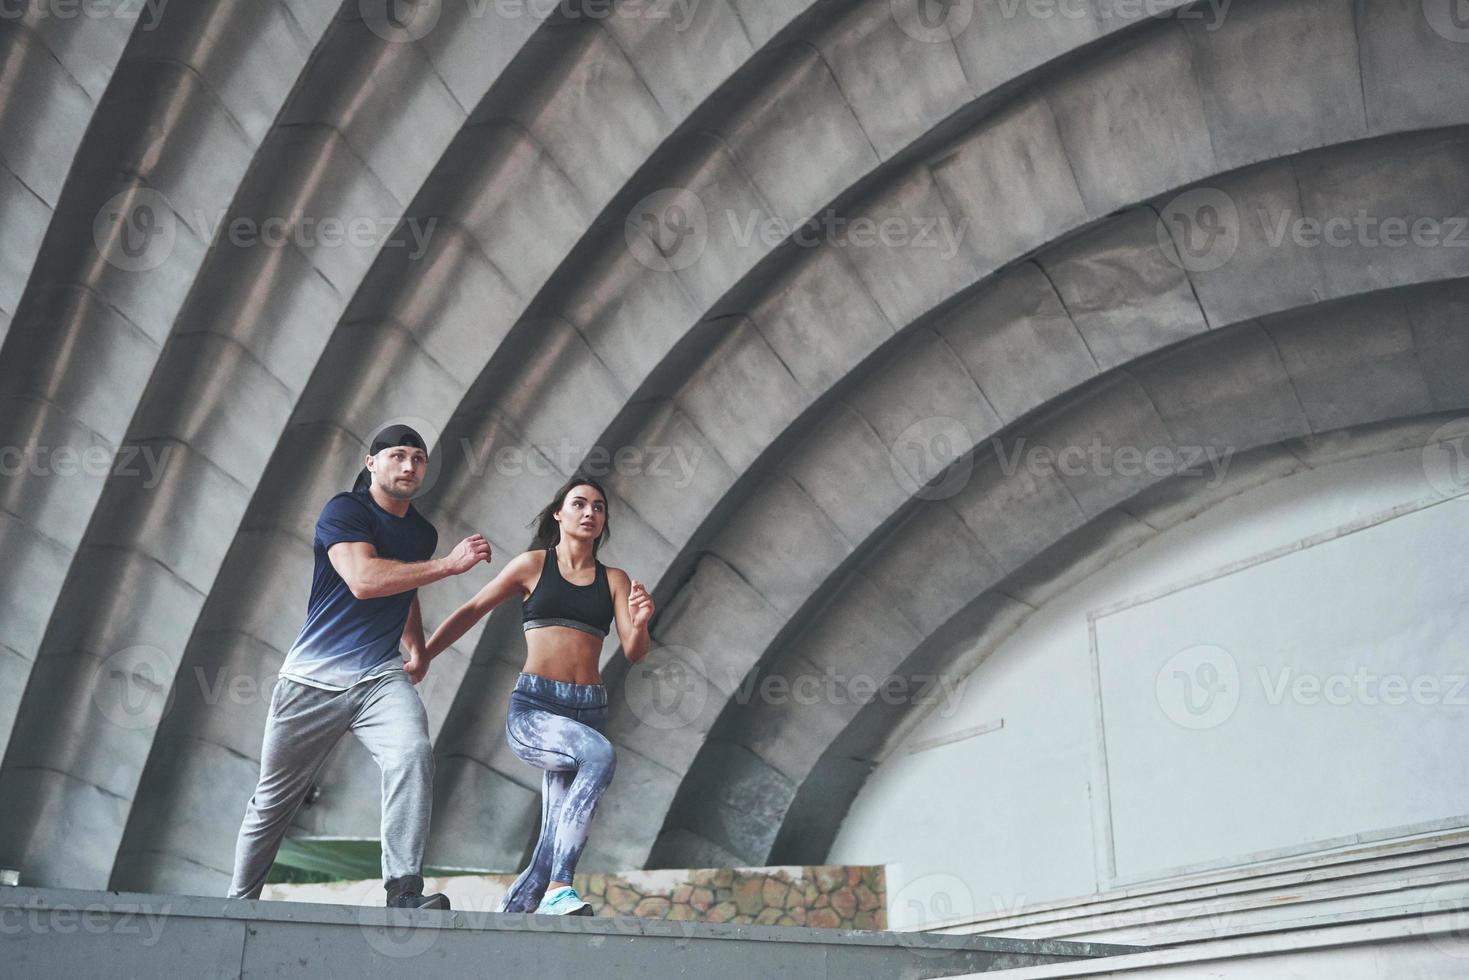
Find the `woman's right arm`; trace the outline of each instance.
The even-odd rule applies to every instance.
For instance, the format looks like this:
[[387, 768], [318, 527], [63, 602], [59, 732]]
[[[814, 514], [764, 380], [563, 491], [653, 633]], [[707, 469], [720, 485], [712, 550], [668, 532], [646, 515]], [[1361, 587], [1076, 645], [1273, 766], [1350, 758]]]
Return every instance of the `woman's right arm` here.
[[535, 564], [541, 553], [537, 552], [525, 552], [517, 556], [474, 596], [459, 607], [435, 631], [426, 644], [425, 653], [430, 661], [459, 639], [477, 622], [490, 612], [496, 606], [514, 596], [526, 593], [525, 583], [536, 576]]

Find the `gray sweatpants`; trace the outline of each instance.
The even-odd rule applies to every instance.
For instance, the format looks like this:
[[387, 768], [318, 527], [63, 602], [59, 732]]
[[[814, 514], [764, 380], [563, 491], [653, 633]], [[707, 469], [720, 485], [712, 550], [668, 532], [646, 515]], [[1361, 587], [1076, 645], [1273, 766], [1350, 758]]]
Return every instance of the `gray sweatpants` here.
[[259, 783], [248, 805], [238, 839], [229, 898], [258, 898], [283, 836], [328, 755], [346, 732], [351, 731], [371, 753], [382, 772], [381, 832], [383, 877], [387, 879], [420, 874], [431, 812], [433, 759], [423, 704], [404, 671], [396, 670], [341, 692], [323, 690], [280, 677], [275, 687], [264, 734]]

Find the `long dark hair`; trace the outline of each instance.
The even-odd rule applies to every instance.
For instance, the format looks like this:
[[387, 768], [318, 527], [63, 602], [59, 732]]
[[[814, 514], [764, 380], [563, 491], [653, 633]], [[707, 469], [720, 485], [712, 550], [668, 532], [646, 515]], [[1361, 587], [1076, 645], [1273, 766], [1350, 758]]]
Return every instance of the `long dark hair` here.
[[572, 476], [557, 492], [554, 498], [529, 524], [536, 529], [532, 549], [543, 550], [558, 545], [560, 538], [560, 526], [554, 516], [571, 490], [579, 486], [590, 486], [601, 494], [605, 508], [603, 530], [593, 544], [594, 558], [603, 543], [610, 539], [610, 507], [608, 494], [598, 481], [579, 473]]

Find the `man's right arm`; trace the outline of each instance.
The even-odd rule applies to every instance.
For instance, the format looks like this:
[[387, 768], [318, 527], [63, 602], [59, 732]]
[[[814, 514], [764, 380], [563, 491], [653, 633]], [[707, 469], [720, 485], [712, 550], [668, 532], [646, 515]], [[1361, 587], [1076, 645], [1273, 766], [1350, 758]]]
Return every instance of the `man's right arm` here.
[[464, 603], [445, 620], [427, 641], [425, 652], [430, 661], [459, 639], [476, 623], [498, 605], [514, 596], [527, 594], [528, 579], [539, 576], [543, 559], [542, 552], [523, 552], [508, 563], [505, 568], [473, 597]]
[[479, 534], [465, 537], [446, 557], [419, 562], [402, 562], [378, 557], [375, 546], [365, 541], [343, 541], [329, 546], [328, 556], [334, 568], [357, 600], [395, 595], [415, 589], [467, 571], [481, 561], [490, 561], [491, 545]]

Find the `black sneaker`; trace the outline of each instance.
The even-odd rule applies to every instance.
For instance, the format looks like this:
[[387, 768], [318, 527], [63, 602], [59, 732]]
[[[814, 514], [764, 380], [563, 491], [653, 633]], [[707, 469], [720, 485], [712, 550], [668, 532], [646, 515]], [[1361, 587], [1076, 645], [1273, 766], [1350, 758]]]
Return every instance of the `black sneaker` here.
[[436, 893], [431, 895], [415, 894], [403, 894], [387, 898], [387, 907], [444, 910], [450, 910], [450, 902], [447, 896], [441, 893]]
[[384, 883], [387, 894], [386, 906], [392, 908], [400, 908], [450, 910], [450, 902], [446, 895], [439, 893], [428, 895], [422, 894], [423, 880], [419, 874], [390, 879]]

